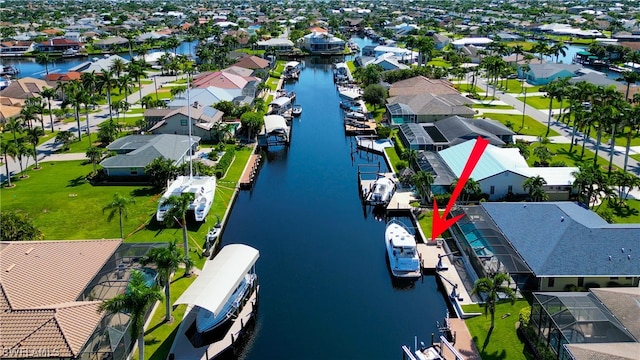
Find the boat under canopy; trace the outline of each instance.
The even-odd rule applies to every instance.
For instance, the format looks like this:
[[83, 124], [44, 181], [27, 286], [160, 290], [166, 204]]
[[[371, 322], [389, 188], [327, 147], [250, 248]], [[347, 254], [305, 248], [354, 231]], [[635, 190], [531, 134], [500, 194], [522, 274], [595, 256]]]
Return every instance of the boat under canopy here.
[[224, 246], [212, 261], [206, 263], [201, 273], [172, 306], [183, 304], [194, 305], [209, 311], [216, 315], [221, 311], [235, 290], [242, 281], [247, 273], [249, 273], [259, 257], [259, 251], [252, 247], [241, 244], [232, 244]]

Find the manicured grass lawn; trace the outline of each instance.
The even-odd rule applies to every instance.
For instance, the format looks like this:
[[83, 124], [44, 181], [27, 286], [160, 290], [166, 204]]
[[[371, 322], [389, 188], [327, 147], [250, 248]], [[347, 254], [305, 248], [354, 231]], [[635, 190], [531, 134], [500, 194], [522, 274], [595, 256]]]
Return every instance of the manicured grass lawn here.
[[143, 119], [143, 116], [139, 115], [129, 115], [125, 117], [121, 116], [119, 119], [115, 118], [114, 121], [117, 121], [119, 125], [126, 127], [135, 127], [138, 120]]
[[[631, 155], [629, 156], [630, 158], [635, 160], [639, 162], [640, 162], [640, 154], [635, 154], [637, 155]], [[631, 163], [631, 160], [628, 161]]]
[[[427, 237], [424, 241], [430, 241], [431, 239], [430, 237], [432, 233], [433, 217], [433, 213], [432, 209], [427, 211], [424, 211], [417, 217], [419, 226], [422, 230], [423, 234]], [[440, 207], [447, 206], [445, 205], [447, 204], [439, 206]]]
[[476, 103], [472, 105], [472, 108], [491, 109], [514, 109], [512, 106], [508, 105], [499, 105], [488, 103]]
[[[522, 115], [516, 114], [483, 113], [484, 117], [496, 120], [506, 125], [509, 120], [513, 125], [513, 131], [521, 135], [544, 136], [546, 132], [546, 125], [542, 124], [529, 116], [525, 115], [524, 125], [522, 128]], [[551, 128], [548, 136], [558, 136], [559, 134]]]
[[[508, 93], [523, 93], [523, 87], [522, 82], [517, 79], [507, 79], [505, 83], [504, 79], [503, 81], [499, 81], [499, 84], [506, 84], [506, 89], [504, 90]], [[529, 92], [533, 91], [528, 88], [527, 87], [527, 91]]]
[[[524, 41], [515, 41], [506, 43], [511, 49], [517, 45], [521, 45], [525, 51], [529, 51], [533, 46], [535, 44], [530, 42]], [[519, 61], [521, 57], [522, 59], [522, 56], [519, 56]]]
[[605, 201], [601, 206], [599, 210], [601, 211], [605, 209], [610, 208], [614, 216], [614, 223], [630, 223], [635, 224], [640, 223], [640, 200], [628, 199], [626, 203], [629, 207], [628, 209], [624, 208], [617, 209], [609, 206], [608, 202]]
[[451, 66], [451, 64], [445, 60], [444, 60], [441, 58], [437, 58], [432, 60], [431, 60], [426, 64], [431, 65], [437, 67], [450, 68]]
[[[616, 146], [626, 146], [627, 142], [627, 137], [628, 127], [623, 130], [619, 129], [616, 132]], [[631, 138], [631, 146], [640, 146], [640, 135], [637, 131], [633, 131]], [[610, 133], [603, 132], [601, 139], [601, 143], [608, 143], [610, 139]], [[593, 127], [591, 131], [591, 136], [595, 138], [597, 135], [597, 130]]]
[[169, 84], [185, 84], [187, 83], [187, 79], [185, 78], [181, 79], [180, 79], [169, 82]]
[[142, 114], [147, 110], [144, 108], [133, 108], [135, 109], [131, 109], [126, 112], [127, 115], [132, 114]]
[[[569, 152], [570, 144], [559, 144], [551, 143], [545, 145], [553, 155], [550, 162], [563, 161], [568, 167], [576, 166], [585, 161], [593, 161], [595, 153], [588, 149], [585, 148], [584, 157], [580, 158], [582, 142], [581, 142], [576, 146], [575, 144], [571, 153]], [[527, 162], [531, 167], [537, 159], [533, 153], [534, 148], [540, 145], [535, 143], [529, 148], [530, 155]], [[606, 173], [608, 166], [608, 160], [605, 159], [599, 156], [597, 162], [603, 169]], [[614, 163], [613, 168], [618, 170], [618, 168]], [[599, 155], [604, 152], [600, 149]], [[605, 149], [605, 153], [609, 153]]]
[[[163, 298], [156, 310], [145, 334], [145, 358], [155, 360], [165, 360], [167, 357], [174, 339], [177, 333], [177, 330], [186, 311], [187, 305], [180, 305], [172, 312], [173, 322], [169, 323], [165, 323], [165, 300]], [[183, 269], [179, 269], [174, 276], [171, 285], [170, 295], [172, 304], [176, 301], [181, 294], [193, 283], [197, 276], [183, 277]], [[135, 359], [139, 359], [137, 348], [133, 357]]]
[[356, 68], [355, 64], [353, 60], [350, 60], [346, 62], [346, 64], [348, 68], [352, 75], [355, 72]]
[[385, 148], [385, 152], [387, 156], [388, 157], [394, 172], [397, 173], [399, 172], [397, 168], [396, 167], [397, 163], [401, 161], [400, 157], [398, 155], [395, 150], [396, 149], [392, 147], [390, 148]]
[[[508, 359], [510, 360], [529, 359], [524, 353], [524, 345], [517, 336], [516, 327], [516, 323], [519, 319], [519, 313], [521, 309], [529, 307], [529, 303], [525, 300], [518, 300], [512, 306], [510, 302], [496, 304], [495, 313], [495, 325], [491, 335], [488, 334], [491, 322], [490, 315], [486, 316], [484, 315], [485, 308], [479, 305], [463, 305], [464, 311], [471, 313], [476, 312], [483, 313], [483, 315], [478, 316], [465, 320], [466, 324], [483, 360], [489, 360]], [[508, 313], [511, 314], [503, 319], [502, 316]]]
[[267, 86], [268, 86], [270, 90], [274, 91], [277, 90], [277, 87], [279, 80], [278, 78], [270, 77], [269, 78], [267, 81]]
[[386, 109], [385, 107], [380, 107], [374, 108], [374, 106], [370, 104], [366, 103], [366, 107], [368, 112], [372, 113], [375, 120], [377, 121], [381, 121]]
[[[89, 142], [89, 136], [87, 136], [86, 132], [82, 132], [82, 138], [79, 142], [77, 136], [79, 132], [75, 131], [73, 133], [75, 137], [75, 141], [70, 144], [68, 151], [64, 151], [64, 153], [85, 153], [87, 149], [91, 146]], [[97, 136], [96, 132], [91, 132], [91, 140], [93, 145], [100, 144], [97, 141]]]
[[[54, 137], [55, 137], [56, 133], [49, 130], [45, 129], [45, 135], [44, 135], [39, 139], [38, 144], [39, 145], [49, 140]], [[14, 140], [12, 132], [8, 131], [3, 131], [5, 132], [0, 133], [0, 141], [3, 142], [13, 142]], [[26, 135], [23, 133], [16, 133], [16, 138], [20, 143], [21, 139]]]
[[460, 84], [455, 84], [454, 87], [456, 88], [461, 92], [474, 92], [471, 90], [475, 89], [475, 92], [479, 93], [483, 93], [485, 90], [477, 86], [473, 87], [468, 83], [462, 83]]
[[[549, 110], [549, 98], [542, 96], [527, 96], [526, 101], [527, 105], [531, 106], [537, 109], [544, 109]], [[554, 109], [561, 109], [561, 103], [554, 97], [552, 107]], [[567, 107], [569, 103], [565, 100], [563, 100], [562, 106]], [[519, 96], [518, 99], [524, 102], [524, 97]]]
[[[173, 97], [171, 94], [170, 89], [159, 89], [157, 93], [157, 98], [160, 99], [172, 99]], [[153, 96], [155, 99], [156, 93], [152, 93], [151, 96]]]

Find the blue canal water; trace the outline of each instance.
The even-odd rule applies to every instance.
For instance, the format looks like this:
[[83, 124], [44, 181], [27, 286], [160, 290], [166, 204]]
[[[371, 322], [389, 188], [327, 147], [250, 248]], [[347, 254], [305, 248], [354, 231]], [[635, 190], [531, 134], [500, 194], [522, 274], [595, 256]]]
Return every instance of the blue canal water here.
[[[19, 78], [29, 77], [42, 78], [46, 75], [46, 69], [44, 65], [37, 63], [35, 58], [1, 58], [0, 63], [3, 65], [14, 65], [20, 72], [18, 75]], [[66, 73], [72, 68], [91, 59], [93, 57], [77, 57], [75, 58], [54, 58], [52, 62], [49, 65], [49, 73]], [[177, 54], [188, 55], [193, 54], [195, 57], [195, 49], [196, 41], [192, 42], [185, 42], [181, 43], [177, 50]], [[119, 55], [128, 60], [130, 59], [130, 53], [126, 52]], [[163, 50], [155, 49], [148, 52], [150, 53]]]
[[428, 344], [433, 331], [437, 334], [436, 322], [446, 315], [446, 305], [434, 277], [430, 276], [409, 285], [394, 284], [388, 269], [384, 241], [385, 223], [375, 219], [370, 210], [363, 209], [358, 193], [357, 164], [381, 164], [383, 172], [387, 169], [381, 157], [351, 152], [354, 145], [351, 138], [345, 137], [338, 97], [332, 79], [332, 67], [327, 59], [306, 58], [299, 82], [285, 86], [297, 94], [296, 103], [303, 107], [303, 115], [292, 122], [292, 142], [289, 149], [269, 154], [251, 191], [243, 191], [238, 196], [223, 235], [223, 244], [244, 243], [259, 249], [261, 256], [257, 264], [260, 286], [260, 303], [256, 326], [239, 358], [247, 359], [401, 359], [400, 345], [406, 344], [413, 347], [414, 335]]

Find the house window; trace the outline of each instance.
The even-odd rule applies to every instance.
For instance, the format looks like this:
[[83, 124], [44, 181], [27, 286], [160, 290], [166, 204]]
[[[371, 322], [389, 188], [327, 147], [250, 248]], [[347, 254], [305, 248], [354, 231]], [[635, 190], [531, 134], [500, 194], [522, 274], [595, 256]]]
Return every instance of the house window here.
[[181, 119], [180, 122], [181, 126], [186, 126], [188, 125], [187, 120], [188, 119]]
[[514, 186], [510, 185], [508, 187], [508, 193], [512, 193], [513, 191], [513, 187]]
[[490, 193], [492, 196], [495, 192], [495, 186], [490, 186]]
[[130, 168], [130, 175], [137, 175], [138, 173], [138, 169], [136, 168]]
[[579, 287], [583, 287], [584, 285], [584, 277], [578, 277], [577, 286]]
[[549, 279], [548, 277], [548, 287], [553, 288], [555, 284], [555, 278], [550, 277]]

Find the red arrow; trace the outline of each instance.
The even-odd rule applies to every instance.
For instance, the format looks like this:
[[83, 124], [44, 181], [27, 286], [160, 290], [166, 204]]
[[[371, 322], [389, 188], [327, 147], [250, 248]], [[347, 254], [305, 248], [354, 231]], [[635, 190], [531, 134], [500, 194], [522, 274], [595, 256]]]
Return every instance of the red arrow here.
[[461, 192], [482, 155], [484, 151], [489, 143], [489, 141], [482, 138], [478, 137], [460, 176], [450, 199], [444, 212], [440, 218], [440, 216], [435, 198], [434, 199], [434, 203], [432, 223], [432, 233], [431, 240], [434, 240], [462, 217], [462, 214], [459, 215], [450, 219], [446, 219]]

